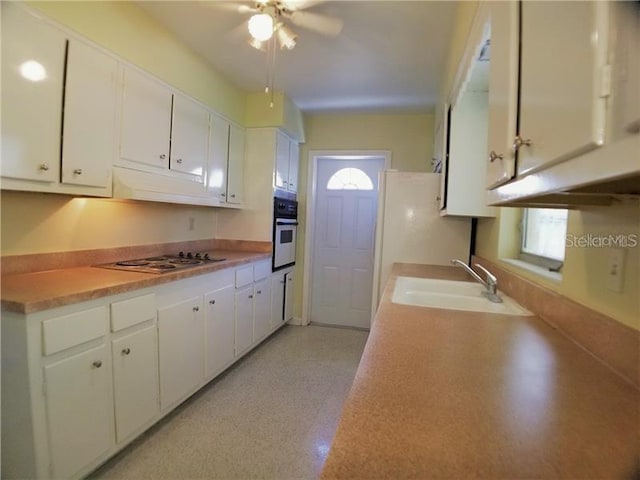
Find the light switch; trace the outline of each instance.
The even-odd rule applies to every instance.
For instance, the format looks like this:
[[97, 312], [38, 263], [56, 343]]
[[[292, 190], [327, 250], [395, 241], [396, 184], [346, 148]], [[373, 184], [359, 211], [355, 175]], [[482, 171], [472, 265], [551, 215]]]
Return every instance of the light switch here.
[[607, 289], [615, 292], [622, 293], [624, 280], [624, 268], [625, 250], [622, 248], [613, 248], [608, 251], [607, 268]]

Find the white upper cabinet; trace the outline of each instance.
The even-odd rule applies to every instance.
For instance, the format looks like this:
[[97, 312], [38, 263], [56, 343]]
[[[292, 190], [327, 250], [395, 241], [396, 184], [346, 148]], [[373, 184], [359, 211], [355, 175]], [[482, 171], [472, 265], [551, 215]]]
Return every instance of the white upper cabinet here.
[[117, 70], [118, 65], [116, 60], [76, 40], [70, 40], [68, 48], [65, 95], [64, 100], [64, 117], [62, 155], [62, 183], [100, 187], [107, 187], [111, 180], [111, 166], [116, 154], [116, 138]]
[[130, 68], [124, 69], [121, 125], [120, 158], [164, 169], [169, 169], [172, 99], [172, 93], [167, 87], [140, 73]]
[[200, 177], [204, 173], [207, 162], [209, 127], [209, 113], [206, 109], [184, 95], [174, 93], [173, 100], [173, 120], [171, 130], [171, 142], [170, 169]]
[[[607, 204], [615, 194], [636, 194], [640, 170], [638, 152], [640, 148], [640, 55], [640, 10], [634, 2], [510, 2], [489, 2], [491, 13], [491, 56], [489, 136], [487, 171], [488, 200], [492, 205], [549, 206], [562, 207], [585, 204]], [[519, 57], [514, 48], [520, 45]]]
[[606, 64], [606, 52], [608, 36], [607, 7], [603, 2], [580, 2], [566, 1], [544, 2], [525, 2], [520, 3], [522, 11], [520, 92], [519, 115], [519, 138], [515, 140], [518, 151], [517, 175], [527, 174], [546, 165], [576, 156], [603, 144], [604, 140], [605, 112], [608, 83], [603, 77], [609, 73]]
[[66, 40], [63, 34], [12, 2], [2, 2], [2, 139], [2, 177], [44, 182], [57, 182], [60, 176], [59, 163], [61, 120]]
[[227, 192], [227, 170], [229, 147], [229, 129], [230, 125], [228, 121], [218, 115], [212, 114], [210, 118], [209, 160], [208, 164], [207, 187], [210, 195], [222, 202], [226, 202]]
[[244, 174], [245, 152], [245, 129], [231, 123], [229, 133], [228, 171], [227, 186], [227, 202], [233, 204], [242, 204], [244, 200]]
[[276, 137], [276, 153], [274, 179], [274, 186], [281, 189], [293, 192], [297, 192], [297, 180], [299, 165], [299, 144], [281, 132], [277, 130]]
[[514, 177], [516, 164], [515, 151], [512, 147], [516, 133], [518, 84], [518, 48], [519, 42], [518, 19], [518, 3], [510, 1], [498, 1], [490, 3], [491, 27], [491, 58], [490, 63], [488, 109], [488, 144], [487, 187], [491, 188], [504, 183]]

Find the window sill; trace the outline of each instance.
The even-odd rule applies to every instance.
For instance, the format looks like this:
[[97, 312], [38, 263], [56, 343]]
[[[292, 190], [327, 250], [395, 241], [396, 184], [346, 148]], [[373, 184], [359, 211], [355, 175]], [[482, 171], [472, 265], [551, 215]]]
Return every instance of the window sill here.
[[499, 259], [504, 262], [537, 275], [558, 283], [562, 281], [562, 273], [558, 272], [553, 272], [543, 267], [526, 262], [518, 259], [504, 258]]

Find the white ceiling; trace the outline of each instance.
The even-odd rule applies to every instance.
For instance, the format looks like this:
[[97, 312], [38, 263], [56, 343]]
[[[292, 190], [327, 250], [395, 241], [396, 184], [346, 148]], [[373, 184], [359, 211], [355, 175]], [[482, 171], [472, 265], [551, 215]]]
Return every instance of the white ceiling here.
[[[345, 23], [338, 38], [330, 38], [300, 27], [289, 25], [299, 36], [297, 46], [291, 51], [277, 50], [275, 89], [284, 92], [303, 111], [394, 109], [399, 110], [423, 110], [433, 108], [437, 100], [442, 72], [446, 67], [447, 53], [453, 26], [455, 1], [389, 0], [385, 1], [326, 1], [310, 7], [308, 11], [340, 17]], [[220, 72], [236, 84], [249, 91], [264, 90], [266, 73], [266, 54], [248, 46], [246, 23], [250, 15], [238, 13], [238, 5], [254, 5], [250, 2], [208, 1], [137, 1], [139, 6], [205, 58]]]

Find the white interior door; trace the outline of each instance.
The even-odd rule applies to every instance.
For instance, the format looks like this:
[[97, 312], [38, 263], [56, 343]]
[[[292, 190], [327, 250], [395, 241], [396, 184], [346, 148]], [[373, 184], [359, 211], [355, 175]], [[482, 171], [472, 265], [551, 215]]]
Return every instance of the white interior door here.
[[319, 158], [316, 179], [317, 194], [315, 212], [314, 247], [312, 265], [311, 322], [365, 328], [370, 327], [375, 225], [377, 209], [378, 172], [384, 168], [385, 158], [350, 160], [328, 158]]

